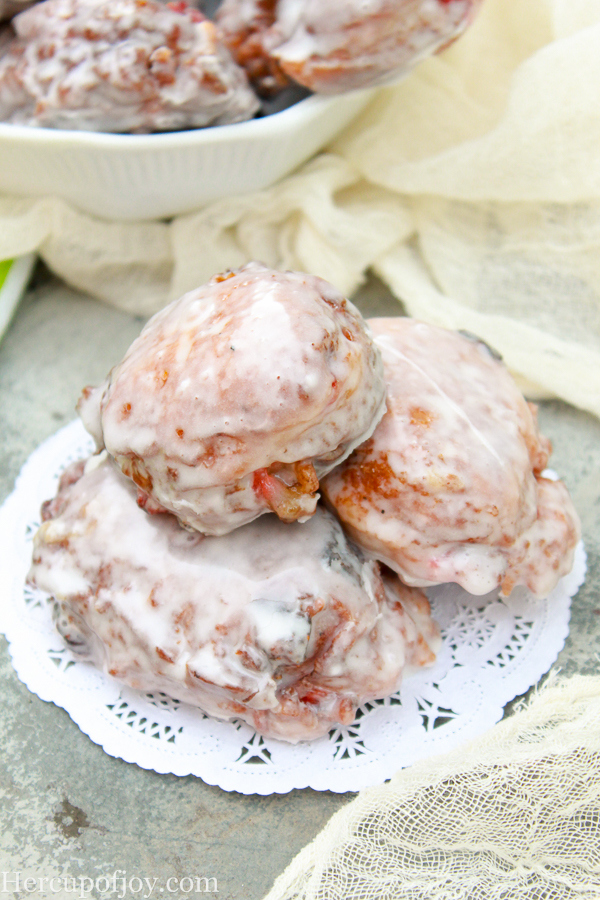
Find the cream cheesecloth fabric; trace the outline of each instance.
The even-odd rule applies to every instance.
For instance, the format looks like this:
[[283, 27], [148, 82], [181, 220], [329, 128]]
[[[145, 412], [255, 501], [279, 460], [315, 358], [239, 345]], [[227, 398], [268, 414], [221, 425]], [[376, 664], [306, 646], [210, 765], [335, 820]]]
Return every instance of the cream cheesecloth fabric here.
[[294, 859], [264, 900], [494, 900], [591, 900], [600, 894], [600, 678], [578, 676], [542, 689], [527, 706], [463, 748], [400, 771], [389, 783], [362, 791], [356, 799], [333, 816], [320, 835]]
[[315, 271], [349, 293], [359, 285], [370, 267], [386, 282], [410, 314], [441, 325], [470, 329], [498, 348], [532, 395], [557, 395], [600, 416], [600, 0], [486, 0], [479, 15], [465, 35], [442, 54], [421, 63], [401, 84], [378, 91], [369, 107], [327, 151], [269, 190], [225, 200], [170, 222], [122, 223], [97, 221], [53, 199], [0, 198], [0, 259], [37, 249], [50, 267], [70, 284], [129, 311], [147, 314], [221, 270], [257, 257], [269, 265]]

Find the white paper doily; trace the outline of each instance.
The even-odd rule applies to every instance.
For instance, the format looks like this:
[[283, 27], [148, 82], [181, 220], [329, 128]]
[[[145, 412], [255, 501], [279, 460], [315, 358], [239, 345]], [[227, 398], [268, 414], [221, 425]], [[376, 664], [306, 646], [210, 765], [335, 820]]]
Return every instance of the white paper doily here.
[[353, 791], [382, 782], [400, 768], [436, 753], [445, 752], [483, 732], [502, 717], [504, 704], [536, 683], [554, 662], [568, 634], [570, 599], [584, 580], [585, 554], [582, 544], [577, 549], [575, 566], [546, 600], [534, 600], [525, 590], [515, 590], [508, 600], [470, 595], [453, 585], [429, 590], [433, 613], [442, 628], [443, 644], [434, 666], [406, 679], [400, 691], [388, 699], [364, 704], [353, 726], [333, 730], [328, 737], [295, 746], [262, 737], [242, 722], [219, 722], [161, 694], [143, 694], [124, 687], [89, 664], [79, 661], [63, 643], [52, 623], [52, 604], [45, 595], [24, 586], [41, 503], [55, 494], [60, 473], [70, 461], [89, 455], [93, 443], [77, 420], [43, 443], [25, 464], [14, 491], [0, 510], [0, 628], [9, 640], [13, 664], [20, 679], [42, 699], [64, 708], [83, 731], [109, 754], [160, 773], [193, 774], [224, 789], [250, 794], [282, 793], [304, 787], [338, 792]]

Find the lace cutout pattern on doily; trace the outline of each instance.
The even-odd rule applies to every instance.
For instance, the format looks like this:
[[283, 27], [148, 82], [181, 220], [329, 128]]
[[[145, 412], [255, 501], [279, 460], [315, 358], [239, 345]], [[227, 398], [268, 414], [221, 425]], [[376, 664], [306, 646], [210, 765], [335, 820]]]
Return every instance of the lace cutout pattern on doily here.
[[127, 688], [80, 659], [63, 644], [52, 622], [53, 604], [47, 596], [25, 584], [41, 503], [55, 494], [59, 475], [70, 462], [90, 454], [94, 445], [77, 420], [43, 443], [25, 465], [13, 492], [0, 511], [0, 580], [6, 600], [0, 608], [0, 629], [8, 637], [13, 664], [19, 677], [38, 697], [64, 708], [84, 733], [114, 756], [161, 773], [194, 774], [227, 790], [260, 794], [281, 793], [309, 786], [317, 790], [353, 791], [382, 782], [400, 768], [437, 753], [448, 751], [485, 731], [502, 717], [504, 704], [533, 685], [551, 667], [567, 636], [571, 598], [585, 578], [585, 552], [579, 545], [573, 570], [545, 600], [535, 600], [527, 591], [517, 589], [504, 601], [493, 595], [475, 597], [450, 584], [428, 590], [433, 612], [442, 629], [443, 643], [434, 666], [406, 677], [400, 691], [387, 698], [363, 704], [352, 726], [334, 728], [328, 736], [313, 742], [292, 745], [260, 736], [242, 721], [220, 722], [161, 693], [143, 694]]

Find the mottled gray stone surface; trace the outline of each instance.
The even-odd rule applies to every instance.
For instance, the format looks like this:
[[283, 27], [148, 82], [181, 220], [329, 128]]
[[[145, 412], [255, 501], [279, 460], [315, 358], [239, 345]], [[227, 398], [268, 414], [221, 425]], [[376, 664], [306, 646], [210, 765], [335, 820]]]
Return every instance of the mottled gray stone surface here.
[[[120, 870], [130, 876], [158, 878], [153, 897], [170, 876], [202, 875], [217, 879], [220, 900], [258, 900], [299, 849], [315, 836], [331, 815], [352, 796], [303, 790], [273, 797], [247, 797], [208, 786], [196, 778], [158, 775], [110, 757], [78, 730], [64, 711], [31, 695], [13, 673], [5, 641], [0, 638], [0, 892], [3, 871], [9, 872], [8, 888], [16, 871], [35, 877], [68, 874], [93, 878]], [[52, 279], [38, 276], [38, 284], [29, 292], [0, 348], [0, 402], [2, 433], [0, 448], [0, 502], [10, 491], [21, 466], [38, 443], [74, 417], [74, 406], [83, 384], [97, 382], [120, 357], [141, 326], [139, 321], [74, 293]], [[564, 672], [598, 673], [600, 664], [600, 422], [560, 402], [543, 403], [539, 415], [544, 430], [555, 442], [554, 467], [564, 476], [582, 517], [590, 567], [588, 580], [573, 604], [571, 634], [558, 660]], [[374, 281], [359, 294], [358, 303], [366, 314], [395, 314], [400, 308]], [[22, 889], [13, 896], [32, 896]], [[198, 896], [196, 892], [169, 896]]]

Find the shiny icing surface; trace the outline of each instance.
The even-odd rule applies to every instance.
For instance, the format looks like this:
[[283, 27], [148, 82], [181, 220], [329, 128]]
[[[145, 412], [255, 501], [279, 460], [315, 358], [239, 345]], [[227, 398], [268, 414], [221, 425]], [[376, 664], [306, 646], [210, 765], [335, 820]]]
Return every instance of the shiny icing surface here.
[[507, 595], [516, 584], [524, 584], [537, 596], [545, 596], [571, 567], [579, 532], [579, 521], [564, 485], [541, 477], [550, 453], [550, 444], [538, 431], [534, 408], [524, 400], [505, 367], [482, 342], [407, 318], [373, 319], [369, 323], [383, 357], [388, 389], [388, 410], [371, 438], [323, 481], [324, 494], [353, 539], [376, 558], [388, 563], [408, 584], [428, 585], [455, 581], [473, 594], [484, 594], [499, 585]]
[[79, 409], [85, 426], [139, 487], [139, 502], [152, 512], [168, 509], [188, 526], [208, 534], [224, 534], [272, 509], [285, 521], [307, 518], [315, 511], [319, 479], [370, 435], [385, 410], [385, 389], [381, 358], [358, 311], [324, 280], [306, 274], [276, 272], [254, 262], [236, 273], [215, 276], [208, 284], [188, 294], [153, 317], [102, 386], [85, 391]]
[[402, 74], [424, 57], [442, 48], [461, 33], [475, 14], [482, 0], [347, 0], [343, 3], [321, 0], [224, 0], [217, 21], [238, 60], [247, 67], [252, 78], [273, 72], [267, 61], [275, 61], [286, 75], [314, 91], [326, 93], [337, 93], [380, 83]]
[[44, 0], [13, 19], [17, 36], [0, 56], [0, 120], [16, 124], [110, 132], [143, 132], [172, 130], [238, 122], [253, 117], [259, 105], [242, 69], [234, 62], [225, 46], [218, 39], [214, 25], [196, 10], [181, 3], [169, 5], [151, 0]]
[[35, 539], [30, 581], [57, 599], [58, 627], [69, 644], [107, 672], [136, 689], [162, 692], [192, 704], [219, 718], [240, 717], [265, 734], [294, 742], [323, 735], [336, 723], [350, 723], [360, 701], [393, 693], [406, 670], [432, 662], [440, 640], [423, 593], [402, 585], [394, 575], [382, 580], [378, 566], [349, 545], [337, 521], [321, 507], [309, 523], [284, 525], [274, 517], [264, 517], [224, 538], [205, 537], [182, 529], [172, 515], [148, 516], [136, 503], [135, 489], [104, 452], [81, 464], [75, 464], [64, 474], [57, 497], [44, 507], [44, 521]]

